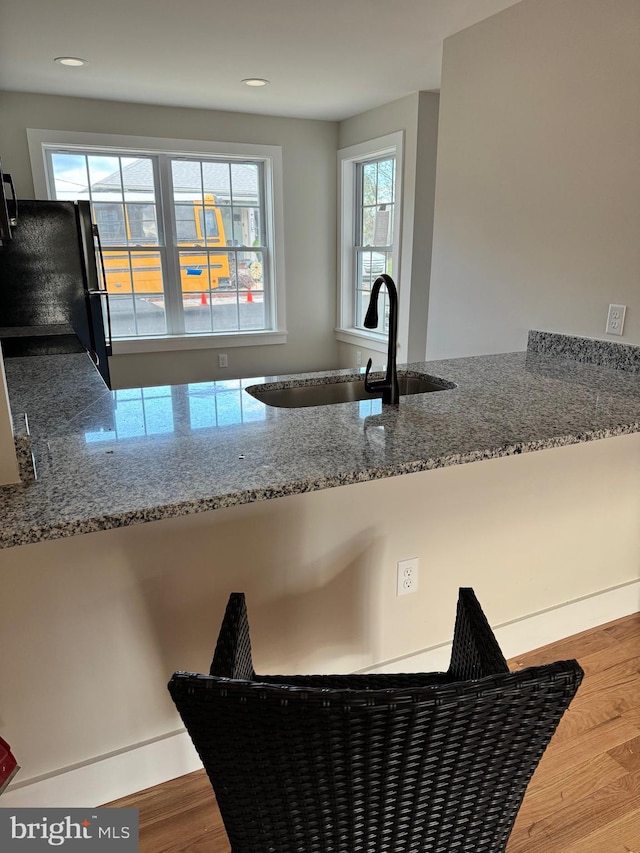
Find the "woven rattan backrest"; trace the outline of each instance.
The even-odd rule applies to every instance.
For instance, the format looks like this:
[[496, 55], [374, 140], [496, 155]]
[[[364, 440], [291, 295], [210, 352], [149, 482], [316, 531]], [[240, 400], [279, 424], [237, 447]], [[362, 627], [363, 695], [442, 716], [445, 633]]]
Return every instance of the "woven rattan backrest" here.
[[508, 672], [508, 667], [505, 659], [473, 590], [469, 588], [460, 588], [459, 593], [449, 675], [456, 680], [465, 680], [483, 677], [502, 672]]
[[261, 682], [177, 672], [168, 687], [211, 780], [234, 853], [468, 853], [502, 853], [529, 780], [583, 675], [576, 661], [565, 661], [512, 673], [502, 671], [486, 677], [459, 682], [449, 673], [372, 676], [271, 676]]
[[217, 642], [210, 670], [210, 674], [228, 678], [252, 679], [255, 675], [252, 660], [251, 644], [245, 597], [243, 593], [232, 593], [229, 598]]

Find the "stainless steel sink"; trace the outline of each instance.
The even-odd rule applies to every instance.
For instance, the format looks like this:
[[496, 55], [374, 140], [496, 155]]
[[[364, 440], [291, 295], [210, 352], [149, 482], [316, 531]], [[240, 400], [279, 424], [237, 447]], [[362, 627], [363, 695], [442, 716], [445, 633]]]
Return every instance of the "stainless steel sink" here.
[[[247, 392], [260, 401], [268, 405], [276, 407], [293, 408], [326, 405], [380, 398], [383, 392], [370, 393], [365, 390], [363, 378], [343, 381], [330, 381], [320, 384], [310, 384], [303, 382], [285, 387], [273, 387], [269, 385], [257, 385], [246, 388]], [[455, 387], [454, 383], [430, 377], [419, 377], [404, 375], [398, 375], [400, 396], [406, 396], [444, 390]]]

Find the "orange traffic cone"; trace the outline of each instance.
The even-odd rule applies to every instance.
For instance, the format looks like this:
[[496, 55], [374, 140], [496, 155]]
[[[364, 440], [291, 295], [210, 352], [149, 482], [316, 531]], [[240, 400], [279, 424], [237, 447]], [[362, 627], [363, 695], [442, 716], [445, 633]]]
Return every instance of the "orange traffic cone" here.
[[206, 292], [205, 294], [204, 291], [201, 295], [201, 305], [205, 305], [206, 306], [208, 304]]

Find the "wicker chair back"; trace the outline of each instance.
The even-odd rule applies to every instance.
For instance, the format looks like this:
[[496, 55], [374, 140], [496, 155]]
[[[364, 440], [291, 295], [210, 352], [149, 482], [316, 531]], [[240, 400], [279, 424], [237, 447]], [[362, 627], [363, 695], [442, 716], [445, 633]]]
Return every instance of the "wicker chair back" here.
[[230, 598], [209, 676], [178, 671], [170, 681], [169, 690], [208, 773], [234, 853], [503, 853], [528, 783], [584, 674], [576, 661], [563, 661], [511, 673], [472, 589], [460, 589], [451, 663], [447, 673], [283, 676], [254, 675], [244, 595], [235, 592]]

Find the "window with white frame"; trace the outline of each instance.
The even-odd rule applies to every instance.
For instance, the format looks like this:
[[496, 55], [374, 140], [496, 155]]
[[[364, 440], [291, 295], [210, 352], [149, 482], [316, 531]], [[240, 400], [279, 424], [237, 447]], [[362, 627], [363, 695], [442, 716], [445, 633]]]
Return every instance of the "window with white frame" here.
[[339, 154], [341, 189], [340, 295], [338, 337], [349, 342], [355, 337], [380, 338], [388, 332], [388, 306], [386, 288], [381, 290], [382, 305], [379, 314], [381, 321], [376, 331], [364, 328], [364, 320], [374, 281], [383, 273], [390, 275], [398, 285], [400, 232], [400, 184], [402, 145], [402, 133], [396, 133], [383, 138], [341, 150]]
[[203, 336], [250, 337], [253, 344], [262, 335], [283, 330], [282, 291], [275, 283], [276, 260], [273, 156], [229, 156], [229, 144], [223, 154], [148, 150], [42, 142], [45, 175], [50, 199], [89, 200], [100, 238], [103, 260], [103, 277], [110, 304], [111, 325], [114, 341]]

